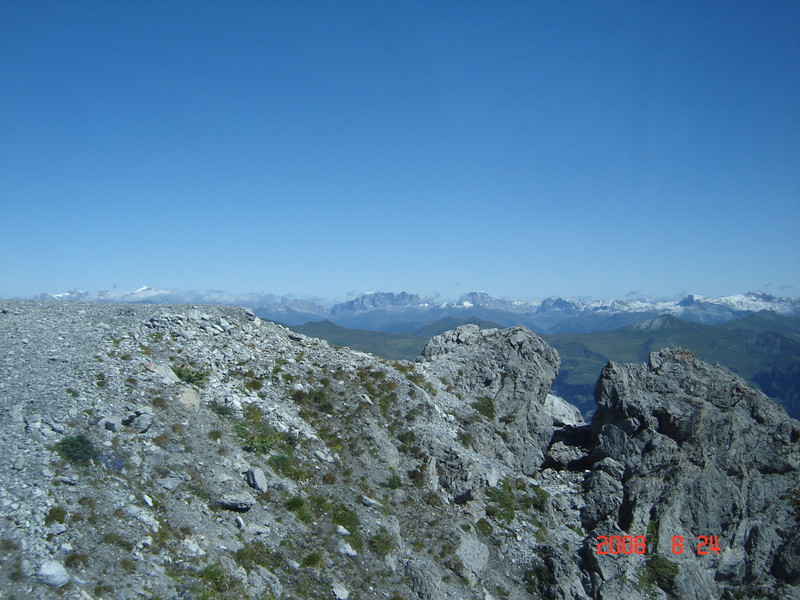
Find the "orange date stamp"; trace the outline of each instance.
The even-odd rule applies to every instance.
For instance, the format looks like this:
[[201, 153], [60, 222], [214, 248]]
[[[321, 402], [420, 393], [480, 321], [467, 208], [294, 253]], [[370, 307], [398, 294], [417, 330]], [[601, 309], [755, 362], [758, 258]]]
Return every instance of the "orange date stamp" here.
[[[607, 536], [601, 535], [596, 537], [598, 543], [595, 548], [597, 555], [642, 554], [646, 554], [648, 550], [647, 540], [645, 536]], [[720, 550], [718, 535], [698, 535], [695, 555], [719, 554]], [[671, 549], [673, 554], [683, 554], [685, 549], [685, 541], [684, 537], [677, 535], [671, 538]]]

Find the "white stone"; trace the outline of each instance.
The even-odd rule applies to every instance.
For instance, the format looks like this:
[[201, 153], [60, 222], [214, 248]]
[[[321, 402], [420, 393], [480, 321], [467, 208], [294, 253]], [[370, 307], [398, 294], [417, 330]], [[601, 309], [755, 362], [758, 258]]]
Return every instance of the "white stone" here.
[[365, 495], [362, 495], [362, 504], [367, 507], [383, 507], [383, 504], [376, 500]]
[[68, 583], [70, 578], [64, 566], [60, 563], [53, 560], [43, 562], [36, 576], [44, 584], [59, 588], [62, 587]]
[[339, 583], [335, 583], [332, 587], [332, 591], [334, 596], [337, 600], [347, 600], [349, 597], [349, 591], [343, 585]]
[[348, 556], [354, 557], [358, 555], [357, 551], [347, 542], [343, 540], [340, 540], [337, 549], [339, 553]]

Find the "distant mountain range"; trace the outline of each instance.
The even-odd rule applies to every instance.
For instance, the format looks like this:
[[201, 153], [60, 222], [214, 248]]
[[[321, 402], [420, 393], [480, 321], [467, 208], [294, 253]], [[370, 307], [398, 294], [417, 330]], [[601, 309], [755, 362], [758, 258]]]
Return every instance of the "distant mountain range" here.
[[362, 295], [348, 301], [327, 307], [313, 300], [267, 294], [229, 294], [221, 291], [189, 292], [156, 290], [146, 286], [131, 292], [90, 292], [75, 290], [60, 294], [40, 294], [34, 299], [55, 299], [88, 301], [161, 303], [165, 302], [229, 304], [249, 307], [260, 317], [293, 326], [313, 321], [329, 321], [341, 327], [398, 333], [414, 332], [444, 318], [480, 318], [505, 327], [520, 324], [540, 333], [590, 332], [616, 329], [665, 314], [669, 314], [689, 322], [710, 325], [722, 323], [764, 310], [787, 316], [800, 316], [800, 300], [773, 296], [759, 291], [719, 298], [707, 298], [693, 294], [677, 301], [639, 299], [619, 300], [588, 300], [565, 298], [547, 298], [539, 302], [520, 301], [494, 297], [484, 292], [471, 292], [454, 301], [441, 302], [412, 293], [375, 292]]
[[761, 388], [765, 393], [783, 404], [791, 415], [800, 418], [800, 300], [773, 296], [759, 291], [719, 298], [690, 295], [678, 301], [640, 299], [595, 301], [552, 297], [539, 302], [526, 302], [493, 297], [484, 292], [470, 292], [454, 302], [440, 302], [411, 293], [374, 292], [328, 307], [311, 300], [265, 294], [228, 294], [221, 291], [199, 292], [162, 291], [146, 287], [130, 292], [89, 292], [74, 290], [61, 294], [41, 294], [34, 299], [115, 302], [224, 304], [250, 307], [258, 316], [291, 326], [295, 331], [327, 340], [331, 344], [349, 347], [393, 359], [412, 359], [419, 354], [428, 338], [466, 323], [499, 328], [522, 324], [542, 335], [559, 353], [563, 363], [552, 390], [579, 407], [586, 415], [594, 409], [594, 386], [599, 370], [608, 362], [646, 362], [649, 353], [668, 346], [679, 346], [693, 351], [701, 360], [721, 363]]

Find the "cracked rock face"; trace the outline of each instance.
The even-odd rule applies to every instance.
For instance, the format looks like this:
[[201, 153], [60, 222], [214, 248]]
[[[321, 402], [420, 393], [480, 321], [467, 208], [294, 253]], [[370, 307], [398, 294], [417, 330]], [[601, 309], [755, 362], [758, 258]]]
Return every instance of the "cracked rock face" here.
[[[747, 597], [796, 597], [800, 563], [798, 551], [798, 511], [786, 500], [797, 497], [800, 474], [800, 423], [788, 418], [781, 407], [724, 368], [701, 363], [685, 350], [665, 350], [650, 355], [648, 364], [632, 365], [609, 364], [604, 368], [596, 388], [597, 411], [592, 422], [594, 464], [585, 480], [586, 504], [582, 513], [584, 525], [596, 535], [647, 535], [654, 550], [674, 561], [687, 576], [675, 578], [672, 593], [681, 598], [722, 597], [722, 583], [738, 588]], [[719, 536], [720, 553], [698, 556], [699, 536]], [[593, 555], [601, 579], [607, 581], [619, 575], [619, 568]], [[679, 555], [671, 552], [675, 535], [683, 538], [687, 551]]]
[[548, 398], [550, 387], [556, 376], [560, 362], [559, 354], [535, 334], [523, 327], [515, 327], [503, 330], [489, 329], [480, 330], [476, 325], [465, 325], [430, 339], [417, 361], [426, 366], [429, 373], [445, 382], [450, 382], [447, 388], [464, 401], [456, 410], [462, 415], [475, 408], [484, 416], [484, 427], [473, 428], [473, 441], [487, 451], [503, 456], [522, 472], [529, 475], [536, 473], [541, 465], [552, 435], [553, 424], [569, 420], [582, 421], [579, 412], [566, 408], [564, 402]]

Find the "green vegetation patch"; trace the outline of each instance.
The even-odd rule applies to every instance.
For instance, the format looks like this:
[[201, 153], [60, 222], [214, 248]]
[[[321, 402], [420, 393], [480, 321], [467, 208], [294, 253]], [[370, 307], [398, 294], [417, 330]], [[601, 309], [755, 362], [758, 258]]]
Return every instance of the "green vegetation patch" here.
[[254, 565], [259, 565], [270, 568], [274, 566], [276, 558], [272, 551], [264, 544], [260, 542], [253, 542], [242, 547], [234, 553], [234, 561], [245, 569], [252, 569]]
[[491, 525], [485, 518], [481, 518], [476, 522], [475, 527], [482, 535], [488, 536], [493, 533], [493, 529]]
[[534, 508], [540, 511], [544, 509], [547, 501], [550, 496], [547, 492], [537, 485], [531, 485], [529, 489], [531, 493], [522, 497], [519, 501], [520, 506], [527, 510], [533, 508]]
[[656, 555], [647, 558], [645, 566], [640, 569], [639, 575], [639, 579], [645, 591], [651, 591], [654, 585], [669, 593], [673, 591], [675, 586], [675, 579], [679, 572], [679, 568], [678, 564], [666, 558]]
[[487, 516], [498, 518], [508, 521], [513, 520], [515, 515], [516, 503], [513, 489], [507, 480], [501, 480], [495, 488], [487, 488], [487, 495], [489, 499], [489, 504], [486, 509]]
[[[241, 581], [231, 575], [216, 562], [206, 567], [196, 573], [197, 578], [202, 580], [212, 591], [219, 593], [238, 592], [242, 587]], [[203, 598], [215, 598], [215, 595], [208, 595], [208, 590], [203, 590], [200, 597]]]
[[385, 527], [381, 526], [379, 530], [370, 540], [370, 547], [376, 552], [382, 555], [389, 554], [396, 546], [396, 542], [394, 538]]
[[231, 417], [236, 413], [232, 407], [221, 404], [216, 401], [212, 401], [208, 403], [208, 408], [214, 412], [218, 415], [224, 417]]
[[312, 520], [312, 516], [308, 506], [303, 498], [299, 496], [291, 496], [284, 504], [285, 508], [295, 514], [300, 521], [309, 522]]
[[58, 442], [53, 448], [62, 458], [72, 463], [82, 465], [88, 465], [89, 461], [97, 457], [99, 453], [89, 438], [82, 434], [68, 437]]
[[198, 369], [185, 363], [181, 365], [173, 365], [172, 369], [176, 376], [182, 381], [188, 384], [200, 386], [205, 383], [210, 374], [209, 370]]
[[324, 389], [313, 391], [308, 391], [296, 390], [292, 393], [291, 397], [293, 401], [299, 404], [307, 406], [328, 414], [332, 414], [334, 410], [334, 406], [328, 394]]
[[350, 534], [350, 542], [352, 547], [359, 551], [363, 549], [363, 539], [358, 528], [359, 522], [357, 514], [353, 511], [341, 505], [336, 505], [331, 512], [331, 518], [334, 524], [343, 526]]
[[59, 506], [53, 506], [48, 512], [45, 518], [45, 524], [50, 524], [55, 522], [60, 523], [64, 523], [66, 518], [66, 510]]
[[322, 564], [323, 560], [323, 556], [321, 552], [316, 551], [308, 554], [303, 558], [301, 562], [301, 566], [308, 568], [313, 568], [318, 567]]
[[270, 457], [267, 462], [270, 467], [285, 477], [296, 480], [305, 480], [308, 476], [307, 472], [298, 465], [295, 457], [290, 455], [279, 454]]
[[471, 405], [476, 411], [489, 420], [493, 421], [495, 417], [495, 406], [492, 398], [485, 396], [477, 398], [479, 399]]

